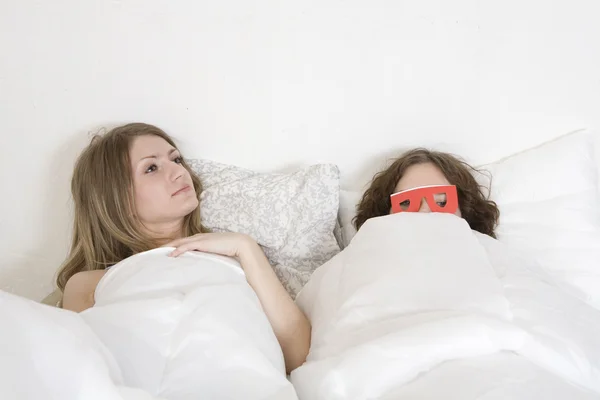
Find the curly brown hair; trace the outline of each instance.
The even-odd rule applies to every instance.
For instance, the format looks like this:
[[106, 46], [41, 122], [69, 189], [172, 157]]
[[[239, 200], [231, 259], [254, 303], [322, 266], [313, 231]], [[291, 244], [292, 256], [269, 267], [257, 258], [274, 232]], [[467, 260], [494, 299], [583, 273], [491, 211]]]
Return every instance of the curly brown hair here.
[[496, 236], [494, 231], [497, 225], [500, 213], [496, 203], [488, 198], [474, 177], [473, 172], [480, 172], [462, 160], [451, 154], [421, 148], [417, 148], [407, 152], [397, 159], [386, 169], [376, 174], [357, 207], [357, 216], [352, 220], [357, 230], [369, 219], [389, 214], [391, 205], [390, 195], [394, 193], [397, 184], [408, 168], [416, 164], [431, 163], [438, 167], [445, 176], [449, 183], [456, 186], [461, 214], [472, 229], [495, 238]]

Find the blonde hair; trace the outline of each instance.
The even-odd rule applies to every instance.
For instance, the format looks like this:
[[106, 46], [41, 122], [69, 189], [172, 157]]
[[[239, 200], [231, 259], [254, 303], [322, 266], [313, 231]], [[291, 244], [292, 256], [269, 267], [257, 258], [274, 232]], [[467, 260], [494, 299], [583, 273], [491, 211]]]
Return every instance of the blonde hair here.
[[[135, 217], [135, 207], [132, 191], [132, 177], [129, 152], [133, 139], [140, 136], [149, 135], [158, 136], [176, 148], [175, 144], [171, 137], [158, 127], [142, 123], [131, 123], [113, 129], [103, 135], [95, 135], [76, 161], [71, 187], [74, 204], [74, 224], [70, 253], [57, 274], [57, 285], [63, 291], [67, 282], [74, 274], [83, 271], [100, 270], [117, 263], [134, 254], [156, 248], [160, 239], [151, 237], [144, 233], [141, 222]], [[200, 207], [198, 207], [184, 218], [183, 227], [183, 235], [188, 236], [207, 231], [201, 225]], [[199, 199], [202, 188], [200, 180], [183, 160], [182, 165], [187, 169], [191, 176], [196, 194]]]

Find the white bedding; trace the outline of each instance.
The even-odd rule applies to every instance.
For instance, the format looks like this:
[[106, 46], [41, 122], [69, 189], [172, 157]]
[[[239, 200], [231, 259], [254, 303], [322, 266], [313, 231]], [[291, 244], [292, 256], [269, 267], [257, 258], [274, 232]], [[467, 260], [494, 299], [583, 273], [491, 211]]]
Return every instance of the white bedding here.
[[286, 377], [283, 356], [278, 342], [254, 292], [247, 283], [239, 264], [228, 258], [198, 253], [187, 253], [177, 258], [166, 257], [170, 248], [160, 248], [131, 257], [113, 267], [103, 278], [96, 289], [96, 305], [80, 314], [52, 308], [0, 292], [0, 380], [0, 399], [128, 399], [269, 399], [284, 400], [296, 398], [293, 387]]
[[465, 221], [452, 215], [403, 213], [369, 220], [344, 251], [317, 270], [297, 299], [313, 324], [312, 346], [307, 362], [291, 374], [292, 384], [286, 379], [281, 351], [260, 304], [237, 263], [227, 258], [192, 252], [175, 259], [165, 256], [170, 249], [158, 249], [131, 257], [109, 270], [96, 290], [96, 306], [78, 315], [0, 292], [0, 399], [38, 399], [43, 398], [99, 400], [208, 399], [391, 399], [404, 398], [435, 399], [600, 399], [600, 312], [554, 286], [536, 266], [493, 239], [471, 231]]
[[431, 399], [583, 399], [600, 398], [600, 312], [552, 285], [537, 267], [491, 238], [471, 231], [465, 221], [452, 215], [405, 213], [368, 220], [345, 250], [316, 271], [296, 300], [311, 320], [313, 327], [312, 346], [307, 362], [292, 373], [291, 378], [300, 399], [383, 399], [408, 398]]

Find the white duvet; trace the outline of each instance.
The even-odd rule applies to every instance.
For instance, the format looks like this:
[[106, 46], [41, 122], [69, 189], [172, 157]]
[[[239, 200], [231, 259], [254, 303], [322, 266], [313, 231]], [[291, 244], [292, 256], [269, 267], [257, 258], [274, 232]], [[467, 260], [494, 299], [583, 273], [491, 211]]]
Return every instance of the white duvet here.
[[363, 399], [600, 399], [600, 312], [551, 284], [533, 265], [493, 239], [470, 230], [465, 221], [452, 215], [437, 214], [405, 213], [368, 220], [346, 249], [316, 271], [296, 300], [312, 321], [312, 344], [307, 362], [293, 372], [291, 378], [300, 399], [312, 400]]
[[386, 399], [600, 399], [600, 312], [554, 286], [531, 264], [495, 240], [471, 231], [464, 220], [448, 214], [400, 214], [369, 220], [344, 251], [317, 270], [296, 300], [313, 322], [312, 346], [307, 362], [291, 374], [292, 384], [286, 379], [281, 350], [257, 299], [237, 263], [228, 258], [191, 252], [176, 259], [167, 257], [168, 249], [158, 249], [131, 257], [109, 270], [96, 290], [96, 306], [80, 314], [48, 307], [0, 291], [0, 399], [47, 399], [124, 400], [183, 399]]
[[0, 292], [0, 399], [80, 399], [84, 400], [209, 399], [296, 399], [295, 391], [286, 377], [283, 356], [278, 342], [255, 294], [247, 282], [239, 264], [228, 258], [199, 253], [187, 253], [177, 258], [166, 256], [171, 249], [161, 248], [133, 256], [113, 267], [101, 280], [95, 292], [96, 306], [79, 314], [45, 306]]

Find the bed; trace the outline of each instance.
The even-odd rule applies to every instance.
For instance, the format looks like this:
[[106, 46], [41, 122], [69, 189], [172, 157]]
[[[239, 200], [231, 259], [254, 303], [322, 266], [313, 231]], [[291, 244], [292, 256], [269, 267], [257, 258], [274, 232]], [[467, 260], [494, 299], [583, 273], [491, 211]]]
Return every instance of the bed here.
[[[178, 400], [202, 398], [289, 399], [600, 399], [600, 335], [600, 141], [598, 137], [600, 94], [598, 47], [597, 3], [585, 0], [559, 3], [510, 1], [482, 6], [478, 1], [364, 2], [174, 2], [168, 7], [158, 1], [82, 2], [78, 5], [27, 0], [2, 4], [0, 23], [7, 31], [0, 73], [4, 149], [28, 149], [26, 163], [18, 150], [3, 153], [3, 183], [21, 194], [1, 197], [2, 252], [0, 268], [0, 399]], [[68, 186], [74, 157], [89, 140], [88, 131], [133, 119], [156, 124], [174, 136], [203, 183], [202, 212], [205, 225], [214, 231], [244, 232], [259, 241], [282, 283], [313, 322], [313, 344], [306, 363], [286, 377], [275, 341], [235, 262], [193, 254], [168, 267], [160, 250], [141, 254], [109, 270], [97, 291], [97, 307], [78, 315], [64, 311], [52, 279], [67, 249], [70, 216]], [[458, 219], [385, 217], [355, 231], [352, 221], [364, 187], [375, 173], [403, 151], [418, 146], [453, 152], [483, 171], [477, 178], [502, 210], [497, 241], [475, 234]], [[402, 268], [389, 238], [408, 230], [433, 231], [442, 226], [454, 235], [406, 238], [414, 268]], [[238, 289], [228, 296], [211, 292], [213, 279]], [[181, 266], [194, 283], [167, 274]], [[197, 262], [218, 273], [203, 275], [189, 266]], [[433, 243], [444, 252], [429, 254], [423, 243]], [[160, 276], [161, 287], [148, 284]]]
[[[319, 164], [287, 173], [262, 173], [201, 159], [188, 160], [205, 184], [203, 219], [213, 231], [239, 231], [253, 236], [261, 244], [282, 282], [311, 320], [313, 329], [311, 349], [306, 363], [285, 377], [281, 352], [252, 290], [247, 285], [238, 264], [228, 259], [193, 253], [171, 267], [164, 248], [142, 253], [117, 264], [103, 277], [96, 292], [96, 306], [79, 315], [2, 293], [3, 347], [2, 376], [14, 385], [2, 386], [3, 398], [35, 398], [49, 392], [62, 398], [189, 399], [201, 392], [212, 398], [293, 399], [388, 399], [401, 397], [474, 399], [501, 398], [527, 399], [541, 394], [547, 399], [600, 399], [600, 314], [599, 289], [600, 229], [598, 203], [597, 135], [591, 130], [580, 130], [482, 167], [481, 184], [487, 186], [493, 176], [490, 194], [502, 211], [497, 240], [472, 231], [460, 217], [440, 214], [398, 214], [369, 220], [357, 234], [350, 223], [360, 192], [339, 191], [340, 170], [333, 164]], [[254, 218], [237, 217], [236, 210], [250, 211]], [[53, 294], [45, 301], [55, 306], [60, 296]], [[213, 291], [214, 286], [235, 288], [232, 292]], [[283, 211], [277, 215], [269, 212], [274, 207]], [[199, 380], [192, 371], [203, 371]]]

